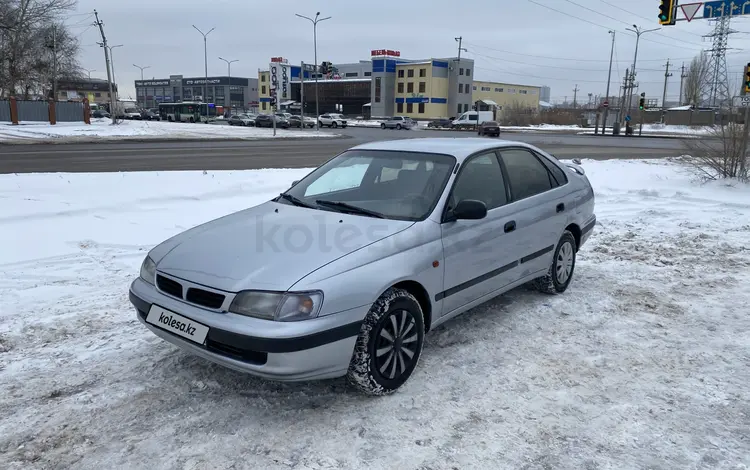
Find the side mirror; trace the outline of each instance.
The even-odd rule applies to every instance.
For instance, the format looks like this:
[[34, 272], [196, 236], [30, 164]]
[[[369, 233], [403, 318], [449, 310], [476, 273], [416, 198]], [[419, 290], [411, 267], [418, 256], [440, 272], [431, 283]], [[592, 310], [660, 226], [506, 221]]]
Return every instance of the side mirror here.
[[575, 158], [571, 161], [574, 163], [578, 165], [582, 165], [582, 163], [580, 159], [579, 158]]
[[296, 185], [299, 181], [300, 180], [294, 180], [292, 183], [291, 187], [292, 185], [292, 187]]
[[487, 214], [487, 208], [484, 202], [477, 200], [466, 199], [460, 201], [452, 212], [452, 220], [476, 220], [485, 218]]

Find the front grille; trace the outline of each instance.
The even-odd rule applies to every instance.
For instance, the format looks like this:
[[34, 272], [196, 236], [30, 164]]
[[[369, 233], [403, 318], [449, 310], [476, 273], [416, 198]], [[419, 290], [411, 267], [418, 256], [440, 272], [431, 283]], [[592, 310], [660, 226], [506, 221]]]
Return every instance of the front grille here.
[[161, 291], [173, 296], [180, 298], [182, 298], [182, 286], [180, 283], [173, 280], [157, 274], [157, 285]]
[[221, 355], [237, 360], [254, 364], [261, 365], [266, 364], [268, 356], [266, 352], [261, 352], [244, 349], [233, 346], [213, 340], [209, 337], [206, 341], [206, 349]]
[[225, 295], [200, 289], [196, 288], [188, 288], [186, 296], [186, 301], [210, 308], [217, 309], [221, 307], [225, 299]]

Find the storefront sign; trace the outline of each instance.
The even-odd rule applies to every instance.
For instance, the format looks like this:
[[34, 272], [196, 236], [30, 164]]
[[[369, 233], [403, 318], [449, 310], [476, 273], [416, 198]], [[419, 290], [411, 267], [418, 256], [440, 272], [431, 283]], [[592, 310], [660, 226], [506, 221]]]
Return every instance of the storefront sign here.
[[372, 50], [371, 52], [371, 56], [374, 57], [388, 56], [393, 57], [400, 57], [400, 51], [388, 50], [384, 49], [380, 49], [378, 50]]
[[271, 58], [271, 63], [288, 63], [288, 61], [282, 57], [275, 57]]
[[270, 75], [272, 96], [276, 96], [277, 100], [287, 100], [291, 98], [290, 87], [290, 67], [285, 63], [270, 63]]
[[[182, 81], [184, 85], [201, 85], [206, 84], [206, 79], [186, 79]], [[222, 80], [218, 78], [209, 78], [207, 83], [210, 84], [219, 84], [223, 81]]]
[[136, 79], [135, 84], [136, 87], [145, 86], [151, 87], [156, 86], [169, 86], [171, 81], [167, 80], [137, 80]]

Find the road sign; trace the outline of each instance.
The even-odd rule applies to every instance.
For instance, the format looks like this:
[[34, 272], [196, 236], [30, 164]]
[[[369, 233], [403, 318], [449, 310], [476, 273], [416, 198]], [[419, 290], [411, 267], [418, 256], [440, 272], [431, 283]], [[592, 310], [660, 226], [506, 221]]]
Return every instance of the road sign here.
[[602, 103], [602, 107], [607, 108], [609, 106], [609, 102], [608, 101], [605, 101]]
[[734, 106], [737, 107], [750, 107], [750, 95], [745, 95], [743, 96], [738, 96], [734, 97]]
[[741, 5], [739, 1], [731, 0], [716, 0], [712, 1], [704, 2], [703, 18], [718, 18], [724, 16], [737, 16], [750, 14], [750, 2], [746, 1]]
[[703, 4], [703, 2], [699, 2], [697, 3], [691, 3], [680, 5], [686, 20], [689, 22], [695, 17], [698, 11]]
[[631, 117], [632, 116], [628, 115], [625, 117], [625, 121], [627, 122], [631, 121]]

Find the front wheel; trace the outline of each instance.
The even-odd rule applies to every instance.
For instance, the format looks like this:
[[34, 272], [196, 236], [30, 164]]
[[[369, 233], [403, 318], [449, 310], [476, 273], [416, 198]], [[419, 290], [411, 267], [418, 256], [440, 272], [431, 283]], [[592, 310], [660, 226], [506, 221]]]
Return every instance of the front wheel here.
[[338, 127], [338, 123], [335, 121], [333, 121], [331, 125], [333, 128], [337, 128]]
[[381, 129], [386, 129], [386, 125], [383, 123], [381, 123]]
[[422, 351], [424, 336], [424, 323], [422, 309], [413, 295], [403, 289], [388, 288], [371, 307], [363, 322], [355, 347], [347, 375], [348, 382], [365, 394], [379, 396], [394, 392], [406, 382], [416, 367]]
[[535, 280], [534, 284], [537, 289], [544, 293], [553, 294], [563, 293], [568, 288], [573, 276], [575, 266], [577, 245], [574, 237], [571, 232], [566, 230], [561, 237], [554, 251], [554, 256], [550, 267], [546, 275]]
[[396, 127], [397, 130], [401, 130], [402, 128], [401, 124], [397, 124]]

